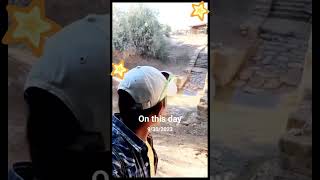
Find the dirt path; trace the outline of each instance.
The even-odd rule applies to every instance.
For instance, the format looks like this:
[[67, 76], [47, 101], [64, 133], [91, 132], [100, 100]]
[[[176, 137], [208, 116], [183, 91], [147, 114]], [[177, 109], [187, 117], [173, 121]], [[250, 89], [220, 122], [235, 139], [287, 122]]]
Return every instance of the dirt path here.
[[199, 97], [195, 96], [190, 96], [178, 95], [177, 97], [169, 98], [168, 101], [167, 116], [171, 115], [175, 117], [183, 116], [180, 124], [167, 122], [161, 124], [162, 127], [173, 127], [173, 132], [153, 132], [155, 147], [159, 155], [159, 168], [157, 176], [160, 177], [204, 177], [208, 176], [208, 151], [207, 122], [199, 122], [196, 118], [196, 106], [199, 101]]

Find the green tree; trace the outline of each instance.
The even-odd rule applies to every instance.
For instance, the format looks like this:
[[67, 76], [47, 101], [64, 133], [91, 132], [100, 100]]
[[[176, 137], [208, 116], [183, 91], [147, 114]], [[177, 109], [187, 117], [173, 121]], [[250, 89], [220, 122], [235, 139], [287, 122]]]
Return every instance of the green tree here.
[[142, 5], [134, 6], [126, 12], [121, 11], [114, 7], [113, 18], [113, 38], [112, 43], [114, 49], [122, 51], [127, 50], [132, 50], [138, 54], [144, 56], [149, 56], [164, 60], [166, 59], [168, 53], [166, 48], [167, 43], [164, 36], [165, 32], [162, 26], [158, 20], [158, 13]]

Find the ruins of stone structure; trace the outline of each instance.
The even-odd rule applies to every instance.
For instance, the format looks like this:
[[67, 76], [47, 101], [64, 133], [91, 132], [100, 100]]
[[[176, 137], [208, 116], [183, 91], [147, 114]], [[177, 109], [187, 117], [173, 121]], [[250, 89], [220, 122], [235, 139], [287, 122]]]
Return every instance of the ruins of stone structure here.
[[197, 119], [201, 121], [207, 121], [208, 119], [208, 67], [208, 47], [206, 46], [204, 47], [199, 48], [199, 51], [195, 53], [189, 64], [190, 81], [194, 84], [198, 84], [198, 87], [203, 90], [199, 92], [202, 96], [198, 105], [197, 106]]
[[311, 30], [312, 16], [312, 0], [296, 0], [292, 1], [286, 0], [257, 0], [255, 6], [252, 11], [252, 16], [241, 25], [239, 35], [247, 36], [248, 42], [243, 41], [245, 47], [241, 48], [221, 47], [213, 51], [214, 72], [217, 85], [221, 87], [229, 86], [241, 89], [246, 92], [255, 94], [261, 92], [281, 93], [296, 89], [300, 83], [303, 70], [304, 56], [306, 52], [308, 38]]
[[312, 177], [312, 36], [310, 36], [309, 47], [306, 57], [304, 65], [304, 69], [303, 78], [300, 89], [300, 93], [301, 95], [299, 103], [295, 111], [290, 114], [287, 124], [287, 131], [280, 140], [279, 144], [281, 155], [282, 164], [283, 168], [302, 174]]
[[202, 94], [203, 94], [203, 95], [200, 100], [199, 104], [197, 106], [197, 119], [204, 121], [207, 121], [208, 119], [208, 73], [206, 76], [205, 83]]
[[[216, 29], [212, 32], [218, 34], [212, 35], [214, 43], [211, 49], [211, 64], [210, 71], [216, 81], [217, 88], [229, 88], [239, 90], [238, 92], [253, 94], [257, 97], [262, 94], [276, 95], [278, 97], [284, 97], [283, 94], [300, 91], [301, 96], [296, 108], [289, 116], [286, 132], [279, 141], [281, 168], [293, 174], [297, 174], [312, 177], [312, 45], [311, 47], [312, 39], [311, 33], [312, 25], [312, 0], [254, 0], [255, 2], [250, 15], [240, 24], [238, 36], [232, 37], [234, 39], [231, 44], [226, 37], [218, 39], [223, 35], [223, 31], [217, 33]], [[234, 21], [240, 21], [233, 14]], [[229, 14], [222, 14], [222, 16], [231, 16], [229, 11]], [[230, 36], [234, 34], [233, 32], [228, 34]], [[225, 24], [223, 28], [229, 27]], [[219, 43], [220, 40], [225, 42]]]

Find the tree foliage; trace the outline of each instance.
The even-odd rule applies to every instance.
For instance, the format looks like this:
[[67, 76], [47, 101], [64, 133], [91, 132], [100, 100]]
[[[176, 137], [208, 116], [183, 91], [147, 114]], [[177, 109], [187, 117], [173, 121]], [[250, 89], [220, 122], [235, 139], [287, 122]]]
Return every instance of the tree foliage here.
[[113, 28], [112, 35], [113, 33], [112, 41], [113, 49], [121, 51], [127, 51], [134, 52], [140, 55], [145, 56], [149, 56], [157, 58], [163, 60], [167, 57], [166, 41], [165, 37], [166, 31], [170, 32], [168, 27], [164, 28], [157, 19], [158, 13], [142, 5], [132, 7], [127, 11], [125, 12], [113, 7], [113, 20], [112, 24]]

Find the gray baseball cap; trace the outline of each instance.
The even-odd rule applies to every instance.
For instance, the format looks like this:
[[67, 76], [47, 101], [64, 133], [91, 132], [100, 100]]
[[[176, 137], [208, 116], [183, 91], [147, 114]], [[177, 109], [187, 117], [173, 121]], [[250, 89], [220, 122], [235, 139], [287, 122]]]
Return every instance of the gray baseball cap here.
[[63, 29], [46, 40], [43, 56], [33, 66], [25, 84], [25, 90], [30, 87], [37, 87], [46, 90], [61, 99], [73, 113], [80, 122], [84, 131], [98, 133], [102, 135], [106, 151], [110, 149], [110, 104], [111, 94], [110, 90], [111, 78], [108, 72], [110, 68], [110, 15], [89, 15], [63, 28]]

